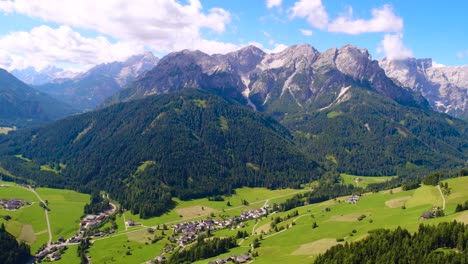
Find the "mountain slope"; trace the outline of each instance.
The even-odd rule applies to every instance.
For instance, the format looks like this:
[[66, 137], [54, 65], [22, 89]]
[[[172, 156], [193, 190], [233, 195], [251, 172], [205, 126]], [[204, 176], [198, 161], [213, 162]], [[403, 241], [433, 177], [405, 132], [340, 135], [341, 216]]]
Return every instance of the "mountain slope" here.
[[238, 101], [258, 111], [270, 114], [293, 132], [300, 146], [316, 159], [326, 163], [340, 171], [362, 175], [408, 175], [417, 171], [424, 173], [431, 170], [463, 166], [468, 154], [467, 123], [432, 111], [428, 102], [420, 93], [399, 86], [387, 76], [376, 60], [372, 60], [367, 50], [348, 45], [340, 48], [333, 48], [321, 53], [308, 45], [304, 44], [290, 47], [278, 54], [267, 54], [257, 48], [250, 46], [225, 55], [208, 55], [198, 51], [185, 51], [173, 53], [163, 58], [155, 68], [133, 82], [108, 102], [128, 101], [154, 94], [170, 93], [191, 88], [203, 89]]
[[[33, 178], [39, 183], [88, 191], [104, 189], [127, 208], [146, 217], [164, 212], [170, 204], [172, 195], [184, 199], [232, 192], [233, 187], [246, 186], [263, 186], [271, 188], [296, 187], [300, 184], [317, 178], [319, 174], [316, 164], [295, 146], [288, 131], [271, 118], [254, 112], [246, 107], [213, 95], [192, 91], [150, 97], [143, 100], [120, 104], [101, 110], [67, 118], [48, 126], [18, 133], [11, 133], [0, 142], [4, 156], [0, 160], [0, 166], [17, 174]], [[61, 169], [61, 174], [39, 171], [41, 164], [46, 164]], [[21, 154], [34, 162], [26, 162], [11, 155]]]
[[468, 120], [468, 66], [457, 66], [451, 67], [441, 66], [434, 66], [431, 59], [416, 59], [412, 58], [401, 60], [389, 60], [385, 58], [379, 60], [379, 64], [385, 71], [387, 75], [403, 86], [408, 87], [423, 94], [428, 100], [433, 108], [440, 112], [446, 113], [456, 117]]
[[412, 177], [436, 170], [449, 170], [463, 165], [468, 156], [468, 127], [467, 123], [449, 116], [413, 107], [403, 106], [373, 91], [355, 84], [341, 89], [340, 94], [335, 102], [317, 111], [302, 112], [285, 117], [282, 121], [283, 125], [293, 131], [297, 142], [316, 159], [339, 171], [357, 175], [398, 175], [402, 177]]
[[54, 99], [47, 95], [28, 86], [3, 69], [0, 69], [0, 126], [16, 126], [20, 127], [33, 125], [57, 119], [77, 112], [66, 104]]
[[108, 97], [113, 95], [119, 91], [125, 86], [139, 75], [153, 68], [159, 60], [151, 53], [149, 52], [139, 55], [133, 56], [123, 62], [114, 62], [105, 64], [101, 64], [96, 66], [84, 73], [70, 79], [58, 79], [50, 83], [37, 86], [34, 88], [49, 94], [57, 99], [62, 100], [83, 111], [88, 111], [94, 109], [104, 101]]

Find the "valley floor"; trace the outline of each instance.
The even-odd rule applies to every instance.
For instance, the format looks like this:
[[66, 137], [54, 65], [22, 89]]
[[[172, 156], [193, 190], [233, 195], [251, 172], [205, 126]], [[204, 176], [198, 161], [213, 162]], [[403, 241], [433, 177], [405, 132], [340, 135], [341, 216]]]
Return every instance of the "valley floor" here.
[[[250, 236], [236, 240], [239, 246], [224, 254], [196, 262], [205, 263], [249, 251], [255, 239], [259, 239], [260, 245], [252, 251], [259, 254], [252, 259], [256, 263], [312, 263], [315, 257], [337, 243], [357, 241], [367, 236], [369, 231], [378, 228], [388, 228], [393, 229], [400, 226], [414, 232], [421, 223], [430, 224], [455, 220], [468, 223], [468, 211], [455, 213], [455, 206], [468, 200], [468, 193], [464, 190], [468, 184], [468, 176], [446, 180], [451, 191], [449, 195], [443, 195], [436, 186], [422, 186], [414, 190], [404, 191], [400, 188], [376, 193], [364, 193], [354, 205], [345, 201], [347, 197], [342, 197], [324, 202], [300, 207], [291, 210], [244, 222], [242, 226], [236, 229], [223, 229], [212, 233], [218, 237], [236, 236], [239, 231], [246, 231]], [[243, 188], [237, 190], [235, 195], [218, 202], [201, 199], [189, 201], [177, 201], [178, 205], [174, 210], [160, 217], [144, 219], [126, 212], [116, 217], [118, 228], [116, 234], [94, 239], [88, 254], [93, 263], [141, 263], [148, 262], [159, 255], [170, 242], [172, 224], [208, 218], [219, 219], [220, 217], [239, 216], [243, 211], [260, 208], [284, 201], [297, 193], [308, 191], [287, 189], [273, 191], [262, 188]], [[0, 188], [0, 198], [22, 198], [34, 203], [31, 206], [14, 211], [0, 210], [1, 222], [5, 222], [8, 231], [31, 244], [33, 252], [48, 240], [47, 228], [43, 209], [39, 207], [37, 197], [28, 190], [14, 186]], [[54, 241], [61, 236], [68, 238], [77, 232], [84, 205], [90, 196], [70, 191], [38, 188], [37, 192], [50, 206], [51, 229]], [[445, 216], [426, 220], [420, 218], [423, 212], [432, 210], [434, 206], [443, 208], [445, 200]], [[58, 263], [79, 263], [80, 259], [76, 255], [76, 246], [71, 246]], [[277, 216], [284, 220], [276, 225], [278, 232], [270, 226]], [[138, 226], [129, 226], [124, 223], [130, 219], [142, 224]], [[147, 232], [150, 227], [159, 228], [152, 233]], [[13, 218], [8, 221], [4, 220], [4, 215], [9, 215]], [[248, 206], [242, 205], [243, 200], [248, 201]], [[169, 230], [162, 230], [165, 224]], [[155, 241], [155, 237], [163, 238]], [[313, 228], [314, 222], [318, 226]]]

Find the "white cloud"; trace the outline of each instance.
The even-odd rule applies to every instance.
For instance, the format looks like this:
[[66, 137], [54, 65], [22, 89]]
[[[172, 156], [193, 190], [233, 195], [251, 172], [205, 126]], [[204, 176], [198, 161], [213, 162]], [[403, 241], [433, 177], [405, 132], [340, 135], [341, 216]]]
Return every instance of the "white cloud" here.
[[281, 6], [282, 0], [266, 0], [266, 4], [268, 9], [270, 9], [276, 6]]
[[300, 29], [300, 32], [305, 36], [311, 36], [313, 35], [313, 31], [311, 30], [304, 29]]
[[281, 52], [287, 48], [289, 47], [286, 45], [277, 43], [273, 48], [274, 49], [265, 49], [265, 52], [270, 53], [277, 53]]
[[353, 13], [352, 8], [349, 8], [347, 15], [343, 15], [339, 17], [328, 25], [328, 30], [331, 32], [336, 32], [350, 34], [355, 35], [363, 33], [376, 32], [400, 32], [403, 28], [403, 19], [395, 15], [391, 6], [389, 5], [384, 5], [381, 9], [372, 9], [372, 18], [368, 20], [360, 19], [353, 19]]
[[456, 53], [458, 54], [456, 54], [459, 59], [466, 58], [464, 57], [468, 57], [468, 50], [464, 51], [460, 51]]
[[125, 42], [110, 43], [105, 37], [99, 36], [95, 38], [87, 38], [74, 31], [69, 26], [64, 26], [54, 29], [47, 26], [41, 26], [32, 29], [30, 32], [15, 32], [0, 38], [0, 66], [9, 70], [14, 69], [22, 69], [31, 66], [40, 69], [50, 64], [74, 64], [87, 68], [99, 63], [123, 60], [134, 54], [144, 52], [144, 47], [135, 43]]
[[436, 68], [445, 67], [446, 67], [446, 65], [438, 63], [434, 61], [432, 61], [432, 67]]
[[383, 40], [381, 41], [377, 50], [378, 53], [384, 53], [384, 56], [388, 58], [390, 60], [399, 60], [411, 57], [413, 57], [413, 54], [411, 50], [404, 46], [402, 41], [403, 35], [399, 33], [400, 34], [387, 34], [385, 35]]
[[321, 0], [301, 0], [296, 2], [293, 7], [289, 9], [290, 17], [293, 18], [298, 17], [302, 18], [306, 18], [309, 23], [313, 26], [320, 29], [326, 29], [328, 22], [328, 15], [325, 8], [322, 4]]
[[218, 50], [226, 48], [225, 52], [230, 51], [233, 45], [212, 40], [206, 40], [201, 35], [201, 30], [206, 29], [216, 33], [223, 33], [231, 19], [231, 14], [226, 10], [219, 8], [213, 8], [205, 12], [199, 0], [188, 0], [185, 5], [173, 0], [135, 0], [131, 1], [123, 0], [104, 1], [86, 0], [74, 1], [52, 0], [11, 0], [0, 2], [0, 12], [10, 13], [14, 12], [42, 19], [46, 21], [70, 26], [75, 28], [90, 29], [125, 42], [135, 42], [161, 52], [166, 52], [183, 49], [199, 49], [209, 52], [214, 47]]

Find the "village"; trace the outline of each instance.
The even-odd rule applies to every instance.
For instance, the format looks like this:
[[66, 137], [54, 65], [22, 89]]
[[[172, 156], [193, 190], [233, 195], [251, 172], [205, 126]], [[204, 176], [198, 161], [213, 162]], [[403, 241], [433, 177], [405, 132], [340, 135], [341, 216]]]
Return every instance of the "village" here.
[[173, 237], [181, 233], [181, 235], [177, 239], [173, 239], [179, 246], [183, 247], [195, 240], [200, 232], [209, 231], [213, 231], [217, 229], [231, 228], [232, 229], [240, 228], [244, 227], [242, 222], [247, 221], [253, 219], [257, 219], [263, 216], [268, 215], [268, 211], [269, 205], [258, 209], [253, 209], [242, 212], [240, 216], [232, 217], [228, 219], [217, 219], [207, 218], [203, 220], [194, 221], [177, 224], [173, 225]]
[[[110, 204], [110, 207], [106, 210], [98, 215], [87, 215], [80, 223], [79, 232], [69, 239], [65, 239], [62, 237], [56, 242], [54, 242], [49, 245], [45, 245], [38, 250], [35, 255], [35, 262], [49, 261], [50, 262], [56, 261], [61, 259], [61, 254], [66, 250], [68, 245], [79, 244], [86, 237], [100, 237], [106, 234], [103, 232], [98, 232], [90, 234], [87, 234], [87, 231], [96, 226], [100, 224], [108, 217], [115, 213], [116, 209], [116, 205]], [[115, 232], [115, 230], [110, 230], [109, 233]]]

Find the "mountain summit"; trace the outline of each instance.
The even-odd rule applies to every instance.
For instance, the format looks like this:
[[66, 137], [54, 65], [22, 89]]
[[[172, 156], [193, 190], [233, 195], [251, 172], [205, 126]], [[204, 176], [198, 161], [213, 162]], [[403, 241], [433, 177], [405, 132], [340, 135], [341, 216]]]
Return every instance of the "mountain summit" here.
[[414, 90], [420, 93], [427, 98], [433, 108], [440, 112], [446, 113], [450, 115], [468, 120], [468, 66], [434, 66], [432, 59], [416, 59], [412, 58], [401, 60], [389, 60], [384, 58], [379, 60], [379, 64], [385, 71], [388, 76], [401, 86], [409, 87]]

